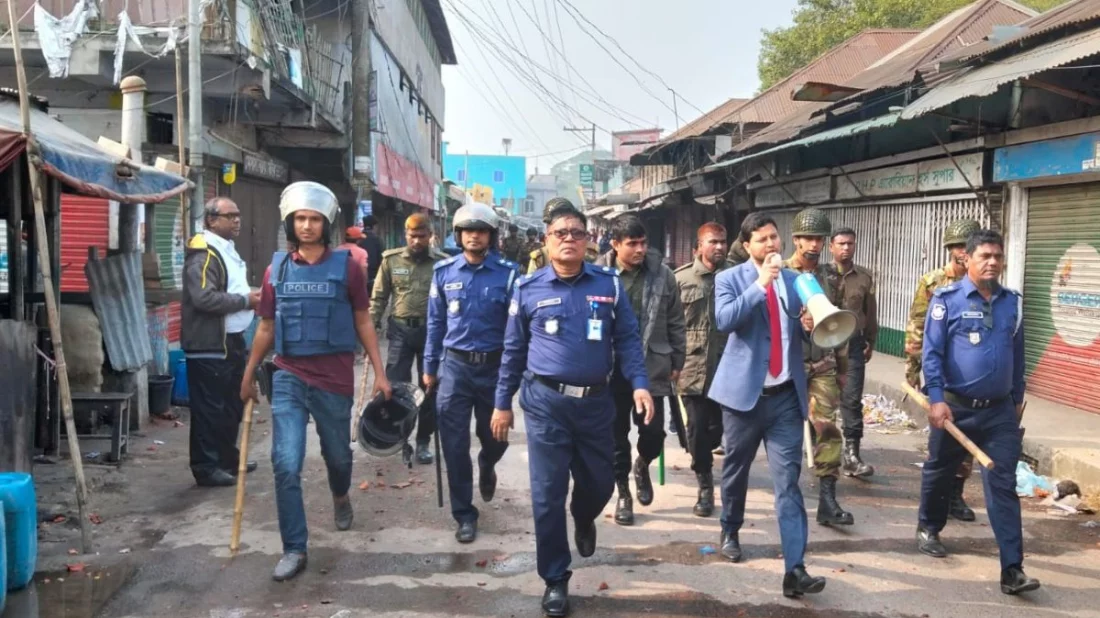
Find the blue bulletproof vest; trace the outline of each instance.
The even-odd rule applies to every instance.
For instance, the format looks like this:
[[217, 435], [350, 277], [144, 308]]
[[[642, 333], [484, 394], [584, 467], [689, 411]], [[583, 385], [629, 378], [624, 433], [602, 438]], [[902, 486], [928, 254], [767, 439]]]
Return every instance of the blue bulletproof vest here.
[[347, 271], [349, 252], [345, 250], [333, 250], [323, 262], [311, 265], [298, 264], [285, 252], [276, 252], [272, 259], [270, 280], [275, 292], [276, 307], [275, 326], [275, 351], [280, 356], [297, 357], [354, 352], [357, 345], [354, 312], [347, 289]]

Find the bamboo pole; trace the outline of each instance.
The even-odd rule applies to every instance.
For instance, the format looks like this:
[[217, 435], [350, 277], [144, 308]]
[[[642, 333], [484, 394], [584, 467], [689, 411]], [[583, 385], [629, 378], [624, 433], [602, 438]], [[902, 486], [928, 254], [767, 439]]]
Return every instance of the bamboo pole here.
[[807, 466], [810, 470], [814, 468], [814, 460], [812, 434], [810, 425], [814, 407], [817, 400], [811, 396], [808, 408], [808, 414], [807, 418], [804, 422], [803, 432], [804, 446]]
[[[944, 424], [944, 429], [978, 461], [978, 463], [988, 469], [993, 469], [994, 463], [989, 456], [974, 443], [951, 421], [947, 420]], [[915, 389], [907, 382], [903, 382], [902, 385], [903, 390], [926, 411], [930, 411], [930, 405], [926, 397], [921, 393]]]
[[252, 424], [253, 408], [256, 401], [249, 399], [245, 407], [242, 423], [241, 440], [233, 523], [230, 545], [231, 555], [235, 556], [239, 550], [246, 482], [249, 442]]
[[41, 179], [37, 168], [31, 159], [37, 156], [37, 147], [32, 137], [27, 83], [18, 25], [13, 2], [8, 0], [8, 13], [12, 31], [22, 127], [26, 141], [27, 157], [30, 163], [27, 167], [34, 207], [36, 242], [41, 272], [49, 327], [54, 348], [54, 357], [59, 385], [60, 401], [65, 424], [70, 455], [77, 483], [76, 494], [81, 533], [82, 553], [92, 553], [91, 532], [87, 509], [88, 494], [84, 473], [81, 453], [74, 421], [70, 386], [62, 341], [59, 312], [53, 284], [52, 262], [50, 258], [45, 222]]
[[[180, 45], [177, 45], [175, 50], [176, 106], [176, 118], [175, 122], [178, 146], [178, 160], [182, 170], [182, 174], [185, 178], [189, 177], [185, 155], [185, 138], [183, 124], [184, 111], [183, 64]], [[189, 192], [185, 191], [180, 196], [181, 220], [181, 226], [184, 243], [188, 241], [190, 233]]]

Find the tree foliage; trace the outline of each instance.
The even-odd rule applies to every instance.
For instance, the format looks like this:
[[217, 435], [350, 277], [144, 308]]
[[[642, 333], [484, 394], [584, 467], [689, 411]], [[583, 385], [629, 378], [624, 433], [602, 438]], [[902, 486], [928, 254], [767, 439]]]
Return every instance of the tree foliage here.
[[[764, 29], [758, 67], [761, 89], [765, 89], [806, 65], [825, 52], [865, 29], [872, 28], [926, 28], [954, 10], [970, 4], [973, 0], [798, 0], [791, 26], [772, 30]], [[1022, 0], [1022, 4], [1039, 11], [1045, 11], [1063, 3], [1067, 0]]]

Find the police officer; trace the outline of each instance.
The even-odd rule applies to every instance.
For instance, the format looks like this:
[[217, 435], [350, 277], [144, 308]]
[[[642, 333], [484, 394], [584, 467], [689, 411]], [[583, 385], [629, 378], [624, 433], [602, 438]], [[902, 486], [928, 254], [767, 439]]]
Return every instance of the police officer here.
[[720, 405], [706, 396], [729, 336], [717, 330], [714, 318], [715, 306], [714, 283], [715, 275], [727, 268], [726, 259], [727, 231], [720, 223], [708, 222], [697, 230], [697, 254], [694, 261], [681, 267], [675, 271], [686, 322], [687, 356], [677, 384], [688, 416], [687, 431], [688, 449], [692, 457], [692, 469], [695, 473], [698, 485], [698, 498], [692, 512], [699, 517], [710, 517], [714, 509], [713, 450], [722, 443], [722, 413]]
[[1003, 238], [996, 232], [982, 229], [970, 235], [966, 243], [967, 273], [960, 281], [935, 290], [925, 324], [922, 358], [926, 392], [931, 406], [928, 458], [922, 469], [921, 501], [917, 534], [918, 550], [939, 559], [948, 554], [938, 535], [947, 522], [949, 502], [956, 471], [965, 453], [962, 445], [943, 430], [944, 422], [950, 419], [995, 462], [992, 469], [982, 469], [987, 510], [1000, 553], [1002, 593], [1013, 595], [1039, 588], [1039, 581], [1026, 576], [1022, 570], [1023, 550], [1020, 501], [1016, 492], [1015, 468], [1022, 451], [1019, 418], [1024, 398], [1024, 336], [1022, 324], [1022, 296], [998, 283], [1004, 265]]
[[[431, 234], [430, 221], [426, 215], [415, 213], [405, 220], [406, 247], [384, 251], [373, 291], [371, 306], [371, 318], [376, 330], [381, 330], [382, 319], [393, 297], [393, 309], [387, 323], [386, 333], [388, 342], [386, 373], [390, 382], [412, 382], [412, 367], [415, 359], [419, 375], [423, 375], [423, 355], [426, 342], [428, 299], [435, 264], [449, 257], [444, 252], [429, 247]], [[419, 410], [416, 440], [416, 460], [423, 465], [431, 464], [434, 458], [429, 447], [431, 437], [435, 429], [435, 391], [429, 393]]]
[[[803, 346], [804, 365], [809, 383], [809, 396], [815, 405], [809, 415], [815, 431], [814, 456], [814, 472], [819, 481], [819, 503], [815, 520], [821, 525], [850, 525], [855, 522], [852, 514], [842, 509], [836, 498], [836, 485], [839, 474], [843, 444], [843, 437], [836, 424], [840, 395], [837, 379], [836, 352], [810, 344]], [[820, 263], [826, 240], [831, 235], [831, 223], [824, 211], [816, 208], [807, 208], [796, 214], [792, 226], [794, 253], [783, 265], [800, 273], [813, 273], [827, 296], [834, 304], [838, 304], [827, 267]]]
[[[950, 260], [945, 266], [926, 273], [920, 278], [912, 303], [905, 335], [906, 379], [913, 387], [919, 389], [921, 385], [922, 351], [925, 319], [934, 290], [961, 280], [966, 274], [966, 242], [969, 235], [980, 229], [980, 223], [970, 219], [962, 219], [953, 222], [945, 228], [942, 239], [943, 247], [949, 252]], [[957, 471], [949, 511], [951, 516], [961, 521], [972, 521], [976, 519], [974, 511], [964, 501], [964, 486], [973, 469], [973, 458], [967, 453]]]
[[837, 307], [850, 311], [857, 317], [859, 328], [843, 349], [838, 352], [841, 375], [845, 376], [841, 390], [841, 410], [843, 418], [844, 444], [842, 467], [847, 476], [864, 478], [874, 475], [874, 468], [862, 460], [860, 450], [863, 433], [863, 395], [866, 364], [871, 358], [878, 331], [876, 289], [874, 278], [869, 270], [854, 263], [856, 248], [856, 233], [852, 228], [844, 227], [833, 231], [830, 240], [830, 251], [835, 261], [826, 267], [831, 285], [836, 292]]
[[546, 584], [541, 606], [547, 616], [564, 616], [569, 612], [568, 582], [571, 575], [565, 504], [572, 472], [573, 488], [571, 506], [577, 552], [584, 558], [594, 554], [596, 542], [595, 521], [612, 495], [615, 409], [608, 388], [608, 376], [613, 369], [613, 357], [621, 359], [621, 371], [633, 387], [633, 401], [649, 423], [653, 416], [653, 402], [649, 393], [638, 324], [614, 269], [585, 264], [583, 256], [587, 220], [583, 214], [570, 208], [555, 211], [547, 230], [551, 266], [521, 278], [510, 306], [504, 353], [493, 416], [493, 431], [498, 440], [505, 440], [514, 423], [511, 400], [523, 382], [519, 402], [524, 409], [536, 538], [537, 569]]
[[[547, 226], [555, 211], [561, 209], [569, 209], [579, 212], [568, 199], [556, 197], [547, 201], [544, 208], [543, 221]], [[528, 275], [549, 264], [549, 252], [548, 247], [544, 245], [536, 251], [529, 252], [530, 261], [527, 271]], [[600, 254], [598, 245], [590, 240], [588, 240], [585, 251], [584, 260], [590, 263], [594, 263]]]
[[501, 243], [501, 253], [507, 260], [518, 263], [522, 253], [523, 243], [519, 237], [519, 226], [513, 223], [508, 225], [508, 233]]
[[509, 301], [519, 266], [500, 257], [492, 249], [497, 243], [497, 216], [489, 206], [472, 202], [456, 210], [453, 225], [456, 240], [462, 245], [463, 253], [436, 263], [428, 300], [428, 323], [424, 383], [429, 392], [438, 383], [437, 416], [447, 473], [452, 514], [458, 525], [455, 538], [461, 543], [472, 543], [477, 537], [478, 509], [472, 505], [473, 473], [470, 458], [470, 417], [473, 410], [477, 435], [481, 445], [479, 457], [479, 489], [483, 501], [491, 501], [496, 491], [497, 477], [494, 467], [506, 450], [508, 443], [494, 439], [490, 429], [494, 395], [500, 362]]
[[[361, 344], [375, 371], [374, 393], [382, 392], [387, 400], [393, 392], [384, 373], [375, 331], [370, 318], [366, 275], [345, 250], [330, 250], [331, 227], [339, 215], [338, 201], [332, 191], [315, 182], [294, 182], [283, 191], [280, 204], [287, 240], [293, 252], [277, 252], [264, 275], [258, 314], [261, 318], [240, 389], [241, 400], [256, 399], [254, 380], [256, 368], [274, 346], [276, 371], [272, 383], [272, 437], [271, 456], [275, 479], [275, 496], [284, 554], [274, 569], [273, 580], [289, 580], [305, 568], [308, 534], [301, 481], [306, 444], [306, 430], [309, 417], [313, 417], [327, 471], [329, 488], [333, 497], [335, 527], [343, 532], [352, 526], [353, 512], [349, 494], [353, 460], [349, 444], [356, 344]], [[307, 319], [321, 314], [326, 320]]]

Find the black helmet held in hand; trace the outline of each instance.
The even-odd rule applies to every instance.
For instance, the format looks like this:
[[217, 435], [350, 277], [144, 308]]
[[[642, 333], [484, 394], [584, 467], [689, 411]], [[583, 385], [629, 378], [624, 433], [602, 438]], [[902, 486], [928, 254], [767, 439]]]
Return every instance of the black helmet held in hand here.
[[425, 398], [424, 392], [413, 384], [406, 382], [393, 382], [392, 387], [392, 398], [386, 401], [380, 393], [367, 404], [359, 420], [358, 443], [363, 450], [376, 457], [388, 457], [402, 451], [416, 424], [418, 411]]

